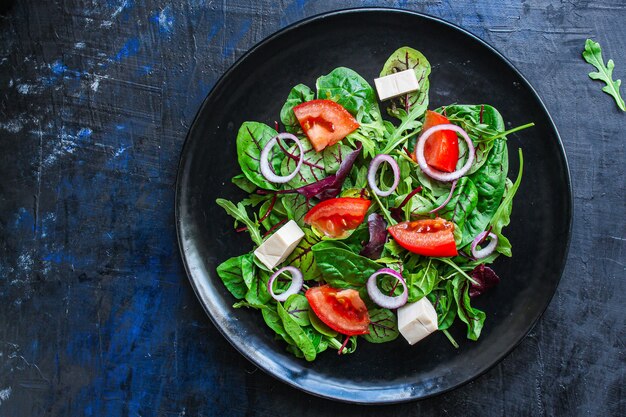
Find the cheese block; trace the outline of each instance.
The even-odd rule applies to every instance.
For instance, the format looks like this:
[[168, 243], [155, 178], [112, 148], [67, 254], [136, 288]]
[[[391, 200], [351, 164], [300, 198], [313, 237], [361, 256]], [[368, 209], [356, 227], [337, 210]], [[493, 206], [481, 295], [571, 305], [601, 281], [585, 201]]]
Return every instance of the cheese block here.
[[404, 71], [398, 72], [390, 75], [375, 79], [375, 84], [379, 97], [381, 101], [414, 91], [419, 90], [419, 84], [414, 69], [409, 69]]
[[304, 236], [304, 232], [300, 228], [295, 221], [291, 220], [273, 234], [254, 251], [254, 255], [266, 266], [270, 269], [272, 269], [284, 261], [298, 245], [300, 241]]
[[397, 312], [398, 316], [398, 327], [400, 332], [407, 341], [412, 345], [418, 342], [430, 334], [438, 329], [438, 321], [436, 312], [430, 301], [424, 297], [415, 303], [409, 303], [399, 308]]

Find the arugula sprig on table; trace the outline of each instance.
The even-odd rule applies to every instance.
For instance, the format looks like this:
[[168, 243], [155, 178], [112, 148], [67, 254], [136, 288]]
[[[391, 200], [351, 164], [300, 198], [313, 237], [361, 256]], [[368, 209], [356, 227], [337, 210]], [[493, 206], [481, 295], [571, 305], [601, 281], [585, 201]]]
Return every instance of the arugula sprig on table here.
[[600, 44], [590, 39], [586, 39], [585, 48], [582, 54], [583, 58], [597, 69], [597, 72], [590, 72], [588, 75], [591, 79], [603, 81], [607, 85], [601, 90], [613, 97], [617, 105], [622, 111], [626, 112], [626, 105], [620, 93], [621, 79], [613, 80], [613, 72], [615, 65], [613, 60], [609, 59], [605, 66], [605, 64], [602, 56], [602, 50]]

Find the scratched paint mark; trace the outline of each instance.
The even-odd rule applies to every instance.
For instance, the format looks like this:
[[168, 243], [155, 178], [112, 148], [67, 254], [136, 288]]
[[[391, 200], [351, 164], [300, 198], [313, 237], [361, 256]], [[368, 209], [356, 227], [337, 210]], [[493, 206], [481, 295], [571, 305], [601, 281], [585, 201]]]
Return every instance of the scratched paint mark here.
[[248, 19], [242, 22], [238, 30], [232, 35], [228, 41], [224, 46], [222, 53], [223, 57], [229, 57], [234, 53], [235, 49], [238, 44], [244, 37], [248, 32], [251, 26], [252, 20]]
[[86, 47], [86, 43], [84, 42], [77, 42], [74, 44], [74, 48], [77, 49], [84, 49]]
[[58, 136], [58, 140], [43, 161], [44, 166], [48, 167], [55, 163], [58, 158], [74, 153], [79, 145], [79, 142], [87, 140], [91, 135], [93, 131], [89, 128], [82, 128], [75, 134], [68, 133], [65, 128], [66, 127], [62, 125], [60, 134]]
[[288, 6], [284, 10], [283, 15], [281, 18], [281, 24], [288, 24], [303, 17], [304, 17], [304, 8], [308, 2], [308, 0], [295, 0]]
[[161, 33], [169, 34], [173, 31], [174, 19], [173, 15], [172, 15], [170, 6], [167, 6], [159, 12], [159, 13], [152, 17], [152, 19], [158, 26]]
[[207, 41], [210, 42], [220, 31], [220, 30], [224, 28], [224, 20], [222, 16], [220, 14], [212, 24], [207, 37]]
[[10, 387], [8, 387], [1, 390], [0, 391], [0, 405], [4, 402], [8, 400], [10, 397], [12, 392], [12, 388]]
[[138, 52], [140, 47], [140, 43], [138, 39], [134, 38], [128, 40], [112, 59], [117, 62], [121, 61], [126, 58], [136, 55]]
[[38, 91], [37, 86], [30, 84], [25, 83], [23, 84], [18, 84], [16, 88], [18, 92], [19, 93], [23, 95], [35, 94]]

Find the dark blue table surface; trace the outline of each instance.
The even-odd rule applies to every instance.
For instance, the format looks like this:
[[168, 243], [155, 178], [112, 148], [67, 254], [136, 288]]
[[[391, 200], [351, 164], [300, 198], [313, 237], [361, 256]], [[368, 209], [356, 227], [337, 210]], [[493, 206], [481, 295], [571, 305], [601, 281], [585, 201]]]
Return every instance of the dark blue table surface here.
[[[488, 1], [456, 0], [409, 2], [266, 0], [260, 2], [192, 0], [178, 2], [117, 0], [29, 1], [0, 3], [0, 213], [0, 416], [188, 416], [451, 415], [618, 415], [626, 413], [625, 249], [626, 235], [625, 150], [626, 117], [601, 90], [602, 85], [586, 78], [592, 68], [579, 57], [587, 37], [596, 39], [616, 62], [615, 77], [626, 79], [626, 1]], [[425, 12], [453, 22], [489, 42], [507, 56], [540, 92], [560, 131], [570, 163], [574, 187], [575, 213], [570, 256], [560, 286], [544, 317], [516, 350], [484, 376], [450, 393], [423, 401], [384, 407], [352, 406], [315, 398], [282, 384], [256, 368], [236, 352], [206, 317], [187, 280], [178, 252], [174, 224], [174, 185], [179, 154], [187, 130], [202, 100], [223, 72], [252, 45], [284, 26], [320, 12], [361, 5], [395, 6]]]

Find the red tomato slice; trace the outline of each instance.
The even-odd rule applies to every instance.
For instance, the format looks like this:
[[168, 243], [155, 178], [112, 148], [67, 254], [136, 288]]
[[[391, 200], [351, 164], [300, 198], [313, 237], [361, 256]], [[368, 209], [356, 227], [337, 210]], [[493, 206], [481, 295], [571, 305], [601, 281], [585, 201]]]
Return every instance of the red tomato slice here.
[[363, 198], [355, 198], [344, 197], [325, 200], [308, 211], [304, 218], [305, 223], [311, 225], [329, 237], [338, 238], [345, 237], [350, 230], [354, 229], [363, 222], [371, 201]]
[[411, 252], [425, 256], [442, 257], [450, 257], [458, 254], [453, 234], [454, 228], [454, 224], [441, 218], [429, 219], [402, 222], [388, 228], [389, 232], [399, 245]]
[[348, 336], [360, 335], [369, 333], [368, 327], [370, 322], [368, 311], [358, 292], [353, 289], [336, 289], [325, 285], [318, 287], [311, 287], [305, 294], [313, 311], [320, 320], [334, 330]]
[[342, 106], [331, 100], [314, 100], [300, 104], [293, 108], [294, 113], [300, 124], [304, 132], [317, 152], [322, 151], [325, 147], [333, 145], [341, 140], [360, 126], [354, 117]]
[[[432, 167], [441, 171], [448, 172], [454, 172], [459, 158], [459, 150], [457, 134], [453, 131], [439, 131], [431, 135], [426, 141], [424, 148], [424, 155], [427, 163]], [[427, 110], [425, 120], [422, 132], [429, 128], [437, 125], [450, 123], [446, 117], [438, 113]]]

